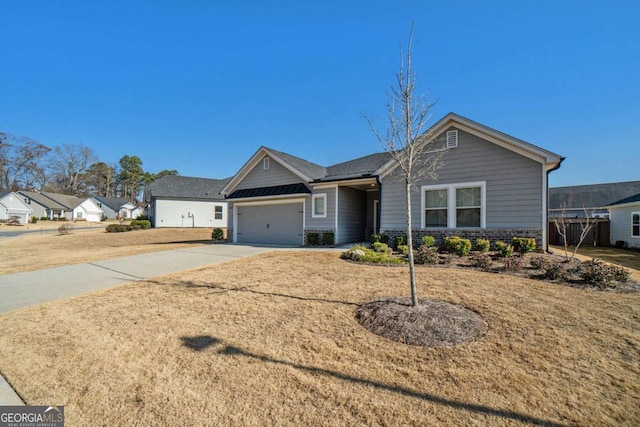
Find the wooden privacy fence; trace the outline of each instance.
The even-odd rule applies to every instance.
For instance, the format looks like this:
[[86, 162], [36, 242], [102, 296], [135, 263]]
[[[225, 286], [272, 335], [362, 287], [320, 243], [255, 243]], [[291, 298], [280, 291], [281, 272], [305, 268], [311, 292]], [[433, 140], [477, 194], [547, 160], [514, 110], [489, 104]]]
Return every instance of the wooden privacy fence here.
[[[610, 223], [609, 219], [595, 219], [595, 224], [587, 236], [582, 243], [583, 246], [610, 246]], [[579, 243], [582, 227], [586, 222], [586, 218], [563, 218], [567, 229], [567, 241], [570, 246], [574, 246]], [[558, 232], [553, 219], [550, 219], [548, 225], [549, 244], [554, 245], [563, 246], [564, 242], [562, 237]]]

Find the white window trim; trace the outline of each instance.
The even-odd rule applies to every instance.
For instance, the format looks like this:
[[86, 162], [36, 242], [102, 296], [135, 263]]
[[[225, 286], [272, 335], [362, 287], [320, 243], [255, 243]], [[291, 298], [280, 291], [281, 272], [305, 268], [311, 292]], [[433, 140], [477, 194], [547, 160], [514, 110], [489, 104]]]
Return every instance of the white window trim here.
[[482, 229], [486, 228], [486, 181], [480, 181], [476, 182], [472, 182], [436, 185], [427, 185], [421, 186], [421, 191], [420, 195], [421, 201], [421, 228], [426, 229], [426, 219], [425, 212], [426, 208], [425, 191], [438, 190], [446, 189], [448, 191], [447, 222], [447, 228], [454, 229], [458, 228], [465, 229], [477, 229], [477, 227], [456, 227], [456, 190], [460, 188], [480, 187], [481, 191], [481, 203], [480, 228]]
[[458, 130], [451, 130], [446, 132], [446, 145], [448, 149], [457, 148], [458, 146]]
[[[216, 204], [218, 205], [214, 205], [214, 220], [217, 221], [223, 221], [225, 220], [224, 215], [224, 206], [220, 204]], [[220, 214], [221, 218], [216, 218], [216, 209], [220, 208]]]
[[[312, 218], [326, 218], [327, 216], [327, 193], [320, 193], [318, 194], [313, 194], [312, 197]], [[315, 207], [316, 199], [323, 199], [324, 209], [324, 213], [322, 214], [317, 214], [315, 210]]]
[[270, 158], [268, 157], [264, 157], [263, 160], [263, 170], [268, 170], [270, 167]]
[[631, 238], [638, 239], [640, 239], [640, 235], [637, 236], [633, 234], [633, 216], [636, 215], [640, 216], [640, 212], [631, 212], [631, 233], [630, 231]]

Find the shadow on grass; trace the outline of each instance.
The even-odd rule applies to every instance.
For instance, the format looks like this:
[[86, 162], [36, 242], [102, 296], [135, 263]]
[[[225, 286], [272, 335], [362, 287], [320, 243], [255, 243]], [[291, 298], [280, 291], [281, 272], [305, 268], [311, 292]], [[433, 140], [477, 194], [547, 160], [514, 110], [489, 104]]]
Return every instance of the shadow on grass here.
[[182, 281], [158, 281], [150, 280], [147, 282], [159, 285], [165, 285], [189, 288], [196, 288], [211, 289], [213, 293], [220, 293], [241, 292], [250, 293], [258, 295], [275, 297], [286, 298], [302, 301], [328, 303], [334, 304], [349, 305], [359, 307], [361, 304], [354, 302], [302, 296], [281, 293], [260, 291], [253, 289], [256, 287], [249, 287], [245, 286], [241, 287], [226, 287], [221, 285], [209, 284], [204, 284]]
[[[265, 363], [289, 367], [316, 375], [320, 375], [389, 392], [443, 406], [475, 413], [542, 426], [557, 427], [564, 427], [569, 425], [534, 417], [523, 413], [489, 407], [488, 406], [464, 402], [414, 390], [359, 377], [323, 368], [295, 363], [250, 352], [238, 347], [224, 344], [223, 340], [206, 335], [193, 337], [181, 337], [184, 346], [200, 352], [206, 348], [220, 344], [221, 348], [217, 349], [217, 354], [224, 356], [237, 357], [242, 357], [259, 361]], [[191, 347], [196, 342], [196, 348]]]

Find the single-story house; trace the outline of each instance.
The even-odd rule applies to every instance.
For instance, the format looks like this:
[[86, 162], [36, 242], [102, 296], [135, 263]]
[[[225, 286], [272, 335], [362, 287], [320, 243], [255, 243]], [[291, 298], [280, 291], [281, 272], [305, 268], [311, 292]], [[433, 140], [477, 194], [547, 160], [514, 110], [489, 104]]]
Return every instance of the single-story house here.
[[79, 220], [84, 220], [90, 222], [100, 222], [103, 214], [102, 210], [92, 198], [80, 198], [75, 196], [46, 192], [41, 192], [40, 194], [49, 199], [64, 207], [65, 210], [63, 216], [68, 220], [74, 221]]
[[610, 236], [611, 244], [614, 245], [619, 241], [624, 242], [624, 247], [640, 248], [640, 193], [617, 201], [608, 206], [610, 213]]
[[[229, 203], [228, 239], [235, 242], [303, 245], [309, 233], [333, 233], [336, 244], [364, 241], [370, 233], [386, 233], [391, 237], [406, 234], [406, 201], [404, 184], [397, 164], [385, 151], [327, 167], [266, 147], [260, 147], [220, 191]], [[447, 148], [444, 157], [444, 167], [439, 170], [437, 181], [425, 176], [416, 182], [411, 197], [414, 238], [433, 235], [440, 243], [445, 236], [459, 235], [474, 239], [509, 240], [514, 236], [534, 237], [542, 247], [546, 247], [548, 173], [560, 167], [563, 157], [453, 113], [449, 113], [424, 133], [423, 144], [433, 142], [433, 149]], [[429, 156], [428, 149], [422, 155]]]
[[634, 195], [640, 193], [640, 181], [631, 181], [627, 182], [621, 182], [583, 185], [556, 187], [549, 187], [549, 217], [556, 217], [563, 216], [567, 218], [584, 218], [586, 214], [593, 217], [605, 218], [609, 218], [609, 210], [608, 206], [614, 202]]
[[92, 198], [103, 211], [106, 218], [112, 219], [117, 218], [134, 219], [143, 214], [144, 213], [144, 209], [132, 203], [128, 200], [123, 198], [111, 198], [99, 196], [92, 196]]
[[19, 191], [18, 194], [22, 197], [24, 202], [29, 205], [33, 212], [32, 215], [38, 218], [47, 218], [51, 220], [55, 218], [64, 218], [67, 208], [59, 203], [40, 193], [28, 191]]
[[14, 192], [0, 192], [0, 221], [6, 221], [13, 217], [18, 217], [19, 222], [22, 224], [27, 224], [32, 216], [32, 210], [27, 203], [25, 203], [20, 195]]
[[219, 193], [228, 180], [202, 178], [181, 176], [167, 175], [153, 182], [146, 191], [145, 199], [148, 203], [147, 210], [150, 219], [154, 227], [174, 227], [197, 228], [202, 227], [223, 228], [227, 227], [227, 202]]

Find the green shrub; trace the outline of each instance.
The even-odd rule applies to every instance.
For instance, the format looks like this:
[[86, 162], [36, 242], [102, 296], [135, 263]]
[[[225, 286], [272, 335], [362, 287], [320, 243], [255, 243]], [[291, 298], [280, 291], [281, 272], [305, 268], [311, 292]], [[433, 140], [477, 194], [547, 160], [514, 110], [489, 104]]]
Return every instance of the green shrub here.
[[45, 221], [49, 220], [49, 218], [45, 216], [41, 217], [40, 218], [41, 221]]
[[330, 246], [334, 245], [335, 241], [335, 237], [333, 232], [324, 232], [323, 234], [322, 232], [322, 237], [321, 242], [322, 240], [322, 245], [326, 246]]
[[130, 224], [132, 228], [137, 230], [140, 229], [148, 229], [152, 226], [149, 220], [140, 220], [136, 219], [131, 221]]
[[374, 252], [381, 252], [390, 253], [391, 251], [387, 244], [378, 241], [372, 244], [371, 247]]
[[220, 228], [214, 228], [212, 232], [212, 240], [219, 241], [224, 240], [224, 231]]
[[145, 214], [141, 214], [136, 217], [137, 220], [146, 220], [150, 221], [150, 217], [149, 216]]
[[133, 230], [133, 228], [131, 225], [117, 224], [111, 224], [106, 227], [106, 231], [111, 233], [112, 232], [127, 232]]
[[429, 248], [431, 247], [435, 247], [435, 238], [432, 236], [423, 236], [421, 240], [423, 246], [425, 246]]
[[483, 252], [488, 252], [490, 248], [490, 241], [487, 239], [478, 238], [475, 242], [474, 247], [476, 251]]
[[355, 245], [347, 251], [342, 254], [342, 258], [350, 259], [356, 262], [385, 265], [394, 264], [399, 264], [404, 263], [404, 261], [395, 256], [385, 252], [377, 252], [359, 245]]
[[471, 248], [471, 241], [468, 239], [464, 239], [458, 236], [449, 236], [444, 239], [443, 247], [445, 251], [456, 254], [460, 256], [466, 256], [470, 252]]
[[515, 237], [512, 239], [512, 243], [514, 250], [521, 254], [525, 254], [531, 252], [533, 252], [536, 248], [536, 242], [534, 238], [519, 237]]
[[439, 259], [437, 249], [434, 247], [429, 247], [425, 245], [421, 245], [414, 253], [414, 262], [417, 264], [421, 264], [434, 265], [438, 263]]
[[38, 218], [34, 216], [31, 217], [29, 222], [32, 224], [36, 224], [38, 222]]
[[492, 264], [491, 257], [485, 252], [475, 252], [470, 255], [470, 259], [471, 265], [477, 268], [484, 270], [489, 270]]
[[631, 272], [627, 269], [621, 266], [613, 265], [609, 266], [612, 270], [613, 275], [614, 279], [615, 280], [619, 282], [624, 283], [629, 281], [631, 277]]
[[618, 248], [624, 248], [624, 247], [626, 244], [626, 242], [622, 240], [617, 240], [615, 243], [615, 247]]
[[394, 239], [393, 246], [397, 251], [399, 246], [408, 244], [407, 243], [407, 237], [402, 235], [400, 236], [396, 236]]
[[319, 233], [314, 232], [310, 232], [308, 233], [307, 234], [307, 245], [314, 246], [318, 245], [320, 241], [320, 238]]
[[409, 249], [408, 250], [408, 245], [398, 245], [397, 247], [397, 251], [403, 255], [408, 255]]
[[504, 242], [499, 241], [495, 243], [496, 252], [497, 251], [500, 257], [511, 257], [513, 254], [514, 250], [513, 246], [508, 244]]
[[376, 233], [372, 234], [371, 233], [370, 240], [370, 244], [373, 245], [374, 243], [378, 243], [381, 242], [381, 235]]

